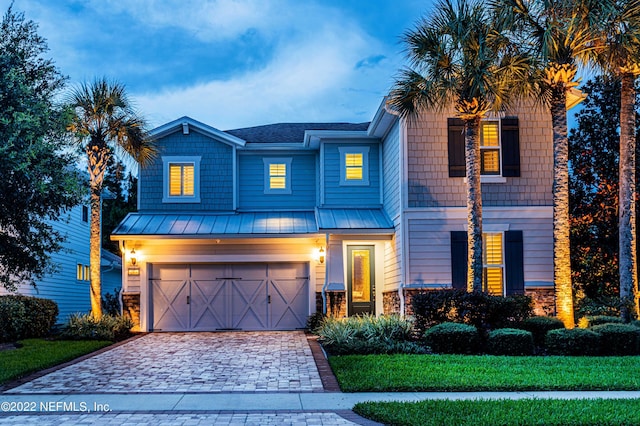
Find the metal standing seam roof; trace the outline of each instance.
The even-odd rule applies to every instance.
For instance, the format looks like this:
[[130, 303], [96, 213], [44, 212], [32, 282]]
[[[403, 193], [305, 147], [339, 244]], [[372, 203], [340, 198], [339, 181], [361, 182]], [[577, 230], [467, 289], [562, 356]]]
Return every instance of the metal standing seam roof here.
[[290, 234], [316, 234], [323, 229], [368, 230], [390, 230], [394, 227], [381, 209], [318, 209], [317, 213], [309, 211], [279, 212], [248, 212], [228, 214], [142, 213], [130, 213], [111, 234], [115, 237], [122, 236], [179, 236], [192, 237], [218, 235], [267, 235]]
[[352, 230], [390, 230], [394, 228], [392, 223], [382, 209], [318, 209], [318, 227], [321, 229]]

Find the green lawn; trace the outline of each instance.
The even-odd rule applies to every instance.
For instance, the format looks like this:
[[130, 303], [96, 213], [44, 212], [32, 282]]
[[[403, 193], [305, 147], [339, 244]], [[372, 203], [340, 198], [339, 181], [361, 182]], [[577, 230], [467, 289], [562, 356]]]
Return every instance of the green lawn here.
[[27, 339], [22, 341], [23, 347], [16, 349], [0, 351], [0, 384], [23, 376], [36, 371], [51, 367], [70, 360], [112, 344], [110, 341], [53, 341], [41, 339]]
[[364, 417], [389, 425], [415, 426], [446, 425], [515, 425], [519, 426], [534, 425], [560, 426], [571, 425], [591, 425], [595, 426], [620, 425], [640, 425], [640, 400], [562, 400], [528, 399], [526, 400], [499, 400], [465, 401], [433, 400], [409, 403], [393, 402], [375, 402], [358, 403], [353, 410]]
[[515, 391], [538, 390], [640, 390], [640, 357], [632, 356], [620, 357], [531, 357], [437, 355], [351, 355], [330, 357], [329, 361], [343, 392], [390, 391]]

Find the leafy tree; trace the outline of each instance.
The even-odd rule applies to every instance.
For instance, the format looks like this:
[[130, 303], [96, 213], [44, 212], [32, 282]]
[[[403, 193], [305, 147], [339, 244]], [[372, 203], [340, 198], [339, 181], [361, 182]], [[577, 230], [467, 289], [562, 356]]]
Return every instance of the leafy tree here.
[[595, 0], [490, 0], [491, 7], [499, 14], [514, 41], [520, 45], [530, 47], [530, 54], [539, 64], [540, 70], [535, 81], [538, 89], [533, 93], [550, 108], [553, 131], [553, 155], [554, 159], [553, 184], [553, 242], [554, 276], [557, 315], [564, 323], [567, 328], [573, 328], [575, 324], [573, 305], [573, 292], [571, 279], [568, 152], [567, 117], [567, 95], [580, 83], [577, 77], [578, 63], [588, 64], [593, 62], [595, 53], [593, 47], [602, 1]]
[[600, 18], [601, 24], [600, 36], [596, 40], [598, 65], [607, 73], [620, 81], [620, 102], [619, 175], [619, 280], [621, 304], [621, 316], [628, 322], [633, 314], [637, 317], [640, 313], [638, 299], [636, 213], [635, 195], [636, 191], [636, 121], [635, 104], [636, 100], [635, 81], [640, 72], [640, 0], [628, 0], [624, 1], [604, 0], [604, 12]]
[[117, 242], [110, 240], [110, 234], [125, 217], [129, 213], [137, 210], [137, 179], [131, 173], [127, 171], [123, 162], [116, 157], [112, 157], [105, 173], [104, 184], [104, 189], [108, 190], [109, 196], [105, 197], [103, 191], [102, 220], [102, 247], [110, 251], [115, 254], [120, 255], [120, 250]]
[[577, 126], [571, 132], [569, 138], [569, 148], [571, 167], [570, 193], [571, 235], [572, 249], [572, 268], [575, 287], [588, 298], [594, 300], [617, 295], [618, 269], [617, 197], [618, 181], [619, 104], [611, 100], [619, 98], [620, 86], [615, 80], [599, 77], [583, 85], [583, 91], [588, 95], [581, 109], [575, 116]]
[[416, 119], [419, 114], [430, 109], [440, 110], [453, 104], [457, 116], [465, 122], [465, 154], [467, 185], [468, 248], [467, 275], [467, 286], [469, 291], [482, 291], [482, 273], [483, 269], [482, 250], [482, 201], [480, 175], [480, 121], [490, 111], [499, 111], [508, 104], [516, 89], [521, 87], [529, 68], [528, 63], [503, 34], [506, 28], [498, 26], [481, 3], [474, 0], [444, 0], [437, 4], [430, 18], [424, 19], [412, 30], [405, 33], [403, 37], [411, 67], [402, 71], [390, 93], [389, 105], [400, 113], [402, 117]]
[[97, 319], [102, 318], [100, 269], [101, 243], [101, 195], [104, 184], [105, 172], [114, 152], [133, 159], [143, 167], [155, 156], [156, 151], [155, 146], [146, 134], [144, 120], [137, 114], [130, 101], [122, 84], [108, 81], [103, 78], [95, 80], [92, 84], [83, 84], [73, 89], [70, 95], [70, 105], [75, 113], [71, 124], [68, 128], [75, 136], [76, 142], [87, 154], [89, 178], [91, 211], [90, 230], [90, 294], [92, 315]]
[[63, 87], [64, 79], [51, 61], [43, 56], [48, 50], [46, 42], [37, 32], [37, 25], [32, 21], [27, 21], [22, 13], [16, 13], [9, 7], [0, 24], [0, 182], [0, 285], [9, 290], [15, 290], [18, 283], [33, 282], [52, 270], [51, 253], [58, 251], [65, 236], [56, 231], [51, 222], [57, 219], [67, 210], [81, 201], [81, 184], [76, 172], [68, 165], [76, 163], [72, 156], [61, 153], [65, 147], [64, 131], [67, 123], [65, 111], [52, 102]]
[[576, 115], [576, 126], [569, 135], [571, 169], [570, 190], [571, 237], [571, 249], [574, 286], [580, 296], [578, 302], [582, 305], [589, 303], [618, 310], [619, 306], [613, 299], [619, 297], [619, 283], [618, 204], [618, 182], [619, 136], [620, 104], [611, 100], [620, 98], [620, 80], [601, 75], [586, 83], [582, 89], [588, 95], [581, 109]]

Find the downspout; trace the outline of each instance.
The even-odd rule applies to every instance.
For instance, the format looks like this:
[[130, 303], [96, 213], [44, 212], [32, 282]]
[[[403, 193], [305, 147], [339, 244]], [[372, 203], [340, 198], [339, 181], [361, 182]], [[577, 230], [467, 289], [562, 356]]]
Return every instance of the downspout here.
[[325, 236], [325, 249], [326, 253], [325, 260], [325, 278], [324, 283], [321, 290], [322, 303], [323, 303], [322, 312], [325, 316], [327, 312], [327, 302], [326, 298], [327, 298], [326, 292], [328, 287], [329, 279], [328, 269], [329, 257], [329, 235], [328, 232]]
[[399, 127], [399, 141], [400, 169], [399, 175], [400, 199], [400, 218], [399, 222], [401, 228], [399, 233], [402, 239], [401, 243], [400, 270], [401, 281], [398, 288], [398, 292], [400, 305], [400, 313], [402, 318], [406, 317], [404, 288], [406, 287], [406, 262], [408, 257], [408, 253], [405, 235], [405, 230], [409, 228], [405, 224], [406, 219], [405, 214], [405, 204], [406, 200], [405, 193], [406, 189], [405, 182], [408, 182], [408, 175], [405, 180], [405, 175], [407, 172], [407, 164], [408, 160], [405, 156], [407, 140], [406, 129], [406, 122], [400, 118]]
[[125, 282], [124, 281], [126, 264], [125, 266], [125, 257], [124, 253], [126, 252], [125, 242], [124, 240], [120, 240], [121, 250], [122, 256], [121, 254], [122, 260], [122, 275], [121, 282], [122, 282], [120, 290], [118, 294], [118, 299], [120, 311], [120, 315], [122, 316], [124, 312], [123, 298], [124, 286]]

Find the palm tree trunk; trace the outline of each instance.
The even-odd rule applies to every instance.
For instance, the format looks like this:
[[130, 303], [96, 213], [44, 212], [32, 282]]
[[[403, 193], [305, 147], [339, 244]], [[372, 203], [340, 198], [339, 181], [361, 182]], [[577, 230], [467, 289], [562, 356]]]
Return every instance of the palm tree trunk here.
[[102, 141], [99, 139], [91, 142], [86, 148], [90, 181], [91, 222], [90, 223], [90, 293], [91, 311], [94, 318], [99, 319], [102, 317], [101, 297], [101, 272], [100, 268], [101, 254], [101, 195], [106, 167], [111, 153]]
[[575, 322], [573, 307], [573, 298], [571, 276], [570, 251], [569, 195], [568, 148], [566, 104], [566, 92], [563, 88], [553, 90], [551, 108], [553, 131], [554, 176], [553, 183], [553, 249], [555, 296], [557, 317], [562, 320], [566, 328], [574, 328]]
[[94, 318], [99, 320], [102, 316], [101, 299], [101, 273], [100, 269], [101, 251], [101, 189], [94, 185], [92, 178], [91, 189], [91, 197], [90, 201], [91, 205], [90, 238], [90, 293], [91, 311]]
[[468, 267], [467, 276], [467, 291], [482, 291], [483, 256], [482, 255], [482, 206], [481, 183], [480, 146], [479, 140], [480, 117], [476, 117], [465, 121], [465, 156], [467, 176], [467, 212], [468, 256], [467, 263]]
[[619, 175], [619, 258], [621, 317], [627, 321], [631, 320], [633, 316], [638, 316], [636, 257], [636, 230], [635, 225], [636, 221], [635, 194], [635, 123], [635, 76], [630, 73], [622, 73], [621, 78], [620, 140]]

